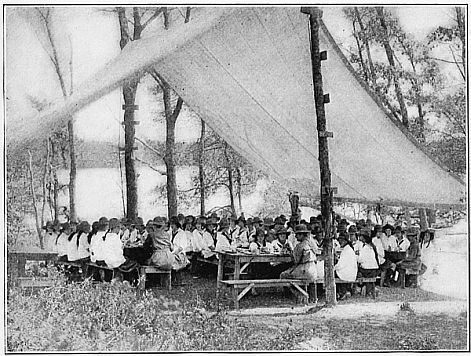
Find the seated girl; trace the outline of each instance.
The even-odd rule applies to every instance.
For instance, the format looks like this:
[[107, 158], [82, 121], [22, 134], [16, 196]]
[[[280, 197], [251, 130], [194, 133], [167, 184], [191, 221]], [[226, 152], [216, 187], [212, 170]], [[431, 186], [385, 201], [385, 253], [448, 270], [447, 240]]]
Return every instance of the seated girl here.
[[285, 271], [280, 274], [280, 279], [305, 279], [314, 282], [317, 277], [316, 256], [309, 241], [308, 242], [310, 232], [304, 224], [300, 224], [295, 227], [295, 233], [298, 243], [295, 247], [293, 253], [293, 258], [294, 266]]
[[57, 235], [56, 243], [56, 247], [59, 261], [67, 261], [68, 259], [67, 254], [67, 250], [68, 238], [72, 232], [72, 230], [70, 224], [66, 222], [61, 225], [61, 229], [58, 236]]
[[[372, 242], [371, 231], [367, 228], [361, 228], [360, 234], [363, 238], [365, 243], [359, 253], [358, 260], [359, 267], [358, 270], [358, 277], [370, 278], [374, 278], [378, 276], [379, 267], [378, 256], [376, 250], [376, 246]], [[374, 283], [366, 283], [366, 295], [374, 297], [375, 290]]]
[[233, 251], [236, 247], [232, 245], [233, 241], [232, 238], [229, 233], [229, 223], [227, 219], [224, 218], [220, 220], [219, 226], [219, 230], [217, 234], [217, 239], [216, 243], [215, 250], [220, 252], [225, 251]]
[[[353, 247], [346, 234], [341, 234], [339, 237], [339, 241], [342, 251], [339, 258], [337, 263], [334, 267], [335, 274], [340, 280], [351, 282], [355, 282], [357, 276], [358, 268], [357, 261], [357, 257], [354, 252]], [[337, 285], [338, 299], [342, 300], [345, 296], [347, 291], [351, 285], [341, 283]]]
[[153, 253], [150, 259], [150, 264], [155, 265], [157, 268], [165, 270], [171, 270], [174, 265], [175, 261], [175, 255], [171, 253], [171, 248], [170, 235], [164, 230], [165, 222], [160, 218], [154, 219], [153, 223], [147, 226], [147, 230], [152, 241]]

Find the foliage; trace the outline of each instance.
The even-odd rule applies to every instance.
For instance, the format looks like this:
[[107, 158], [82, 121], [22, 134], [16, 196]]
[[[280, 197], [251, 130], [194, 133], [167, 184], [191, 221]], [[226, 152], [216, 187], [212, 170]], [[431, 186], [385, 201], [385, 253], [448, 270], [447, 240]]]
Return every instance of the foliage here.
[[12, 352], [25, 351], [164, 351], [253, 350], [288, 349], [293, 347], [297, 339], [291, 332], [279, 333], [276, 338], [258, 338], [246, 322], [229, 318], [223, 311], [218, 313], [209, 313], [200, 305], [186, 306], [150, 290], [141, 295], [125, 282], [105, 283], [95, 284], [87, 281], [81, 284], [60, 285], [40, 291], [37, 295], [31, 296], [14, 289], [10, 291], [8, 299], [7, 336], [7, 349]]

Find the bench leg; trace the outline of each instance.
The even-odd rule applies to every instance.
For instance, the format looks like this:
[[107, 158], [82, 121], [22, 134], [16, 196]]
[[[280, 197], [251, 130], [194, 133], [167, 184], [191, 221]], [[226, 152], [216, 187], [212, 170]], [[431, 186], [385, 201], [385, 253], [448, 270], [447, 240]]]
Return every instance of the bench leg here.
[[143, 291], [144, 289], [145, 291], [146, 277], [146, 273], [145, 268], [141, 268], [140, 270], [141, 274], [140, 272], [141, 275], [139, 279], [139, 283], [138, 288]]
[[237, 311], [239, 308], [239, 306], [238, 291], [236, 287], [235, 289], [235, 285], [232, 289], [232, 294], [234, 302], [234, 307]]
[[309, 284], [307, 288], [308, 288], [309, 300], [311, 302], [317, 304], [318, 300], [317, 295], [317, 285], [316, 283], [312, 283], [310, 284]]
[[387, 271], [385, 270], [386, 271], [381, 271], [380, 286], [381, 287], [383, 287], [386, 277]]

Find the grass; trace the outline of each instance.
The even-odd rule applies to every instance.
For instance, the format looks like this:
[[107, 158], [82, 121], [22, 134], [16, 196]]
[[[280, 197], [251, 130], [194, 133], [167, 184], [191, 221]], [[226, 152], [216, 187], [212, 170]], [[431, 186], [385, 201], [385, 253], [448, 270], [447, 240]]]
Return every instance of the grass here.
[[[445, 349], [462, 350], [467, 348], [467, 315], [454, 317], [445, 315], [416, 315], [408, 302], [420, 301], [451, 300], [445, 297], [417, 289], [382, 288], [379, 297], [375, 300], [357, 296], [346, 299], [338, 304], [351, 304], [353, 309], [358, 302], [400, 301], [402, 308], [397, 307], [397, 314], [392, 318], [377, 318], [366, 316], [355, 319], [324, 318], [311, 314], [291, 316], [278, 316], [232, 317], [226, 312], [233, 307], [229, 290], [224, 289], [218, 302], [216, 298], [216, 269], [201, 270], [201, 277], [196, 279], [186, 271], [182, 275], [185, 286], [174, 286], [171, 292], [160, 288], [150, 288], [142, 295], [133, 288], [106, 283], [69, 285], [61, 284], [54, 288], [29, 296], [17, 290], [9, 293], [8, 302], [7, 337], [8, 351], [234, 351], [241, 350], [264, 351], [296, 350], [303, 348], [315, 349], [312, 339], [322, 343], [322, 349], [339, 350], [428, 350]], [[259, 295], [243, 297], [240, 308], [297, 306], [294, 296], [285, 296], [280, 289], [258, 289]], [[158, 277], [153, 275], [148, 287], [156, 286]]]

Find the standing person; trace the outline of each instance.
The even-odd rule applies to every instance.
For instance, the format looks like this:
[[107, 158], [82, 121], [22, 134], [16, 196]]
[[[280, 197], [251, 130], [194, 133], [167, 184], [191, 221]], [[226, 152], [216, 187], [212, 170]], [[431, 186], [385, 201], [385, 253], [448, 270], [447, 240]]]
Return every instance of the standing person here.
[[[354, 252], [353, 247], [350, 240], [349, 241], [348, 235], [342, 234], [339, 238], [339, 242], [342, 248], [337, 264], [334, 266], [334, 270], [337, 277], [344, 281], [351, 282], [355, 282], [357, 276], [358, 270], [357, 257]], [[337, 285], [338, 300], [341, 300], [345, 298], [349, 286], [351, 290], [351, 284], [349, 285], [341, 283]]]
[[310, 231], [303, 223], [295, 227], [295, 233], [298, 243], [295, 247], [293, 253], [293, 260], [294, 266], [285, 271], [280, 274], [280, 279], [305, 279], [315, 283], [317, 276], [316, 257], [311, 245], [308, 240]]
[[[359, 266], [358, 271], [358, 277], [369, 278], [373, 278], [377, 277], [378, 273], [379, 265], [378, 255], [376, 250], [376, 246], [372, 243], [371, 230], [368, 228], [362, 228], [360, 231], [360, 235], [363, 237], [365, 245], [363, 247], [360, 251], [358, 258], [358, 262]], [[374, 297], [375, 290], [374, 283], [366, 283], [366, 295]]]

